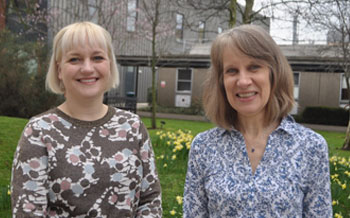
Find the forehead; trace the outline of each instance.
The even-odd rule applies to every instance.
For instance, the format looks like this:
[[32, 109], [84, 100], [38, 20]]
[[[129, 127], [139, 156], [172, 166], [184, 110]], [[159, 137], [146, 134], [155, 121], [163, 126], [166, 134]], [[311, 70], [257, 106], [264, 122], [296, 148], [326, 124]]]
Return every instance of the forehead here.
[[64, 54], [69, 52], [73, 50], [77, 50], [85, 48], [94, 49], [92, 50], [98, 49], [107, 52], [107, 43], [105, 38], [102, 34], [98, 32], [84, 31], [79, 31], [75, 32], [69, 31], [62, 38], [61, 45], [62, 53]]
[[238, 64], [255, 61], [260, 61], [258, 60], [241, 52], [238, 48], [231, 46], [227, 46], [223, 49], [222, 56], [222, 62], [224, 66], [228, 64], [233, 64], [231, 63]]

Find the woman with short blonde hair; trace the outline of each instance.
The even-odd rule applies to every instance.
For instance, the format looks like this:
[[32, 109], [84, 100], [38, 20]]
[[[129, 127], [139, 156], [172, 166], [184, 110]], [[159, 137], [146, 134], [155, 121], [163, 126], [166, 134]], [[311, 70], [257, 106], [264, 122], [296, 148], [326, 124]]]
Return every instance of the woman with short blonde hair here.
[[107, 31], [99, 25], [88, 22], [79, 22], [67, 26], [56, 34], [53, 44], [53, 51], [46, 83], [48, 89], [57, 94], [64, 94], [65, 101], [60, 105], [30, 119], [25, 128], [19, 141], [13, 162], [11, 188], [12, 211], [14, 217], [162, 217], [160, 181], [156, 170], [153, 148], [146, 128], [138, 115], [103, 104], [103, 96], [106, 91], [118, 85], [119, 77], [113, 50], [111, 37]]
[[106, 91], [116, 87], [119, 85], [119, 74], [116, 61], [111, 37], [108, 31], [100, 26], [90, 22], [80, 22], [71, 24], [61, 29], [57, 34], [54, 39], [51, 58], [49, 68], [46, 79], [46, 88], [54, 93], [59, 94], [64, 94], [64, 88], [62, 83], [58, 78], [58, 72], [57, 63], [61, 61], [63, 55], [72, 48], [76, 46], [87, 46], [83, 43], [86, 43], [91, 46], [98, 46], [106, 51], [110, 60], [110, 64], [111, 78], [108, 86]]

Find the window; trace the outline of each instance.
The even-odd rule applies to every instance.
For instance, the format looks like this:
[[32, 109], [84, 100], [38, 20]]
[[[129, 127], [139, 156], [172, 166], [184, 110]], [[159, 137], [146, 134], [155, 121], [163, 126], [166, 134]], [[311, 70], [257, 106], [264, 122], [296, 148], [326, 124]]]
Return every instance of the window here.
[[223, 31], [222, 27], [218, 27], [218, 34], [222, 33]]
[[178, 69], [177, 72], [177, 87], [176, 91], [181, 92], [191, 92], [192, 78], [192, 69]]
[[184, 15], [180, 14], [177, 13], [176, 16], [176, 29], [175, 33], [176, 37], [176, 40], [181, 41], [183, 40], [183, 23]]
[[341, 95], [341, 101], [344, 101], [349, 100], [350, 95], [349, 97], [348, 95], [346, 82], [346, 78], [344, 74], [342, 76]]
[[295, 72], [293, 73], [294, 79], [294, 99], [297, 100], [298, 100], [299, 95], [299, 91], [300, 77], [300, 72]]
[[294, 79], [294, 85], [299, 87], [299, 81], [300, 73], [299, 72], [295, 72], [293, 73]]
[[137, 67], [133, 66], [128, 66], [127, 68], [126, 66], [125, 78], [124, 82], [125, 86], [125, 95], [127, 96], [131, 96], [131, 95], [135, 96], [136, 92], [136, 79]]
[[200, 21], [199, 23], [198, 30], [198, 38], [199, 42], [203, 42], [204, 41], [205, 33], [205, 23], [204, 21]]
[[137, 10], [136, 12], [137, 6], [137, 0], [128, 0], [127, 11], [127, 31], [132, 32], [134, 32], [136, 28], [137, 14]]

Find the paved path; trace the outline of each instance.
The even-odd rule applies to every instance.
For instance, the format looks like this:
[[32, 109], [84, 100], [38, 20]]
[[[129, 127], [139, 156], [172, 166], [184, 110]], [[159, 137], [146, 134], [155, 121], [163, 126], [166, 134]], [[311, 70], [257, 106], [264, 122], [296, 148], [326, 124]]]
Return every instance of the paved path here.
[[[208, 122], [210, 121], [203, 116], [193, 115], [176, 114], [162, 113], [157, 113], [157, 118], [173, 119], [186, 120], [190, 120], [199, 121]], [[335, 126], [327, 125], [309, 124], [301, 124], [303, 125], [314, 130], [328, 131], [341, 132], [346, 132], [346, 127], [344, 126]], [[151, 113], [149, 112], [141, 111], [137, 111], [137, 114], [143, 117], [151, 117]]]

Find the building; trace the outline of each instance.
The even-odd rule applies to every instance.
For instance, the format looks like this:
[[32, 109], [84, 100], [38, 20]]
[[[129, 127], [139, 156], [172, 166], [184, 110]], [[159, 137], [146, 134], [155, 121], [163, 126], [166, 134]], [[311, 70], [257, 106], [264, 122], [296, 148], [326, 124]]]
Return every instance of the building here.
[[[152, 20], [155, 16], [155, 6], [151, 3], [157, 1], [131, 0], [109, 1], [102, 1], [88, 0], [84, 1], [70, 0], [48, 0], [48, 7], [52, 13], [53, 18], [49, 26], [51, 37], [62, 27], [72, 22], [87, 20], [97, 23], [105, 27], [112, 35], [120, 71], [120, 78], [121, 82], [118, 88], [109, 92], [108, 96], [124, 96], [133, 95], [137, 96], [138, 102], [147, 102], [148, 91], [152, 83], [151, 61], [152, 49]], [[158, 10], [159, 14], [159, 23], [156, 30], [157, 32], [156, 45], [157, 57], [161, 58], [165, 56], [176, 55], [187, 55], [191, 51], [193, 46], [211, 41], [219, 33], [228, 27], [228, 22], [219, 17], [214, 17], [208, 18], [204, 12], [199, 16], [192, 16], [193, 12], [187, 7], [176, 4], [176, 1], [166, 0], [161, 0]], [[261, 17], [262, 20], [256, 21], [266, 29], [269, 29], [269, 18]], [[135, 57], [145, 57], [142, 63], [134, 62]], [[242, 18], [238, 17], [236, 22], [240, 22]], [[157, 63], [159, 68], [161, 64]], [[222, 12], [224, 16], [226, 12]]]
[[[280, 47], [286, 56], [294, 72], [294, 96], [297, 104], [291, 113], [296, 114], [302, 112], [305, 107], [310, 106], [345, 107], [348, 103], [348, 99], [343, 71], [339, 66], [339, 61], [336, 57], [335, 51], [332, 47], [325, 45], [285, 45]], [[210, 44], [202, 44], [194, 48], [189, 56], [178, 58], [177, 61], [183, 63], [178, 65], [170, 65], [163, 61], [164, 65], [159, 70], [158, 87], [158, 103], [163, 106], [176, 107], [188, 107], [201, 101], [202, 85], [205, 79], [210, 62], [209, 52], [210, 48]]]

